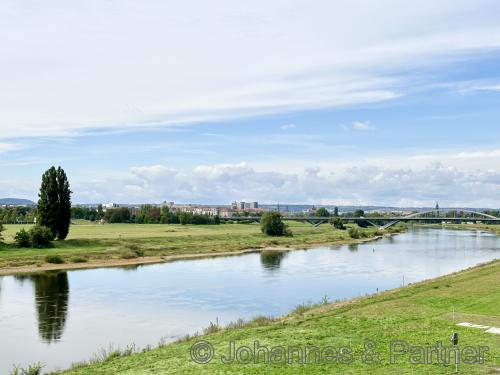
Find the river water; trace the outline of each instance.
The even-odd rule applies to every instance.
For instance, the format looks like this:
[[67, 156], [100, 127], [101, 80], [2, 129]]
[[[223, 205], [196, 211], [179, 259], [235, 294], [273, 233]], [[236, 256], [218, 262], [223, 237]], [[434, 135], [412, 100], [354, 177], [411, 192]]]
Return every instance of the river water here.
[[279, 315], [287, 313], [300, 303], [320, 301], [325, 295], [331, 300], [348, 298], [368, 294], [443, 275], [500, 257], [500, 238], [487, 232], [416, 228], [396, 236], [362, 244], [324, 247], [280, 253], [270, 252], [224, 257], [184, 261], [127, 268], [110, 268], [46, 273], [34, 275], [0, 277], [0, 374], [8, 374], [14, 364], [26, 365], [39, 361], [45, 364], [45, 371], [69, 367], [72, 362], [89, 359], [101, 348], [122, 348], [133, 343], [137, 346], [156, 345], [162, 337], [169, 341], [200, 330], [217, 320], [221, 325], [242, 318], [247, 319], [260, 315]]

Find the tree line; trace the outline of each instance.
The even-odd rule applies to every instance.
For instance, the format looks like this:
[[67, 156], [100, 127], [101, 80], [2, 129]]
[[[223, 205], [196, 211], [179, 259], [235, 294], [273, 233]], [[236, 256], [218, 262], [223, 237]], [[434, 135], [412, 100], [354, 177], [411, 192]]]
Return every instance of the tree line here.
[[14, 207], [0, 207], [0, 222], [5, 223], [22, 223], [29, 222], [29, 223], [33, 222], [36, 215], [36, 208], [32, 207], [16, 206]]
[[196, 214], [188, 212], [182, 212], [174, 210], [170, 210], [168, 206], [160, 207], [149, 205], [142, 205], [136, 210], [131, 210], [126, 207], [111, 209], [106, 210], [103, 219], [109, 223], [125, 223], [148, 224], [192, 224], [197, 225], [220, 224], [220, 217], [203, 214]]

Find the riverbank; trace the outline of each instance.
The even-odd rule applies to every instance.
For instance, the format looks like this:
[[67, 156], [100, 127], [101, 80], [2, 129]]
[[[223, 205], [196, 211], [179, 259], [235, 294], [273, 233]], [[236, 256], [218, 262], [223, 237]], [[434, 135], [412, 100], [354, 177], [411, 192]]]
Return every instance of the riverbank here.
[[[198, 226], [192, 225], [137, 225], [133, 224], [73, 225], [67, 240], [62, 242], [55, 241], [53, 249], [21, 249], [13, 246], [13, 236], [24, 226], [20, 225], [6, 225], [7, 230], [4, 234], [6, 245], [0, 245], [0, 275], [7, 275], [17, 273], [30, 273], [44, 271], [139, 265], [202, 257], [236, 255], [254, 251], [273, 250], [283, 251], [322, 245], [334, 246], [376, 239], [382, 235], [376, 228], [362, 229], [363, 238], [355, 239], [350, 237], [347, 230], [338, 230], [327, 224], [316, 227], [309, 224], [290, 222], [290, 227], [293, 233], [293, 237], [271, 237], [261, 234], [258, 224], [231, 224]], [[63, 263], [53, 264], [46, 261], [47, 255], [59, 257]]]
[[[132, 374], [203, 374], [226, 373], [265, 374], [301, 373], [309, 374], [339, 372], [357, 374], [364, 373], [387, 374], [448, 374], [454, 371], [454, 364], [412, 364], [408, 353], [395, 357], [396, 363], [390, 364], [390, 345], [395, 340], [401, 340], [414, 347], [430, 348], [440, 341], [445, 347], [450, 345], [449, 336], [454, 332], [458, 333], [460, 347], [488, 348], [481, 363], [459, 365], [460, 373], [474, 374], [497, 373], [500, 367], [500, 335], [486, 333], [484, 329], [458, 326], [461, 322], [500, 327], [500, 260], [445, 276], [374, 295], [331, 304], [320, 304], [312, 306], [300, 306], [289, 315], [274, 319], [258, 318], [248, 323], [236, 322], [229, 328], [209, 327], [205, 336], [188, 338], [179, 342], [134, 354], [129, 351], [109, 353], [105, 360], [88, 365], [81, 364], [73, 369], [61, 373], [69, 375]], [[221, 364], [220, 356], [228, 353], [230, 341], [238, 347], [246, 346], [253, 349], [256, 341], [260, 347], [299, 347], [337, 348], [344, 347], [352, 351], [352, 355], [344, 357], [346, 362], [352, 357], [352, 363], [316, 364], [312, 363], [297, 365], [297, 357], [289, 364]], [[215, 354], [213, 360], [207, 364], [195, 364], [190, 357], [190, 347], [203, 339], [212, 346]], [[378, 357], [366, 357], [367, 342], [373, 345]]]
[[484, 224], [441, 224], [440, 226], [444, 228], [450, 229], [465, 230], [479, 230], [491, 232], [500, 235], [500, 225]]

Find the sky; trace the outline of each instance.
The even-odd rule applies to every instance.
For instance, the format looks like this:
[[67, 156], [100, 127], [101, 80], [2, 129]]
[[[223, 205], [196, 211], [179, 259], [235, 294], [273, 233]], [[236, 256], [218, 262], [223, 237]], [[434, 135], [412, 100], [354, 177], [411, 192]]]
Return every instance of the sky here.
[[336, 205], [433, 206], [436, 201], [447, 207], [500, 207], [500, 2], [483, 0], [423, 1], [343, 1], [193, 1], [63, 1], [0, 1], [0, 197], [36, 199], [42, 173], [52, 165], [64, 167], [71, 182], [74, 203], [155, 203], [162, 202], [228, 204], [234, 200]]

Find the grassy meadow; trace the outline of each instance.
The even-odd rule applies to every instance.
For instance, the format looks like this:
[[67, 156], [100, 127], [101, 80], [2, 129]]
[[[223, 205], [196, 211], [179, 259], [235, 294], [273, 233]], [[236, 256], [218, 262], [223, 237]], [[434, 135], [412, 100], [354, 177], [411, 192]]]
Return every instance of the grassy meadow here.
[[[490, 349], [484, 355], [484, 364], [459, 364], [459, 374], [494, 374], [500, 372], [500, 335], [487, 333], [482, 329], [456, 326], [461, 321], [500, 327], [500, 260], [479, 267], [395, 290], [336, 304], [319, 304], [310, 308], [302, 305], [288, 316], [274, 319], [259, 318], [247, 323], [237, 322], [229, 328], [210, 327], [206, 336], [187, 338], [176, 343], [136, 353], [115, 351], [89, 365], [81, 364], [63, 373], [67, 375], [97, 375], [112, 374], [135, 375], [172, 374], [328, 374], [332, 373], [357, 374], [450, 374], [455, 372], [454, 359], [452, 354], [452, 364], [436, 364], [436, 355], [433, 364], [411, 364], [408, 354], [397, 356], [395, 364], [390, 364], [390, 343], [394, 340], [404, 340], [411, 346], [433, 347], [440, 340], [444, 346], [450, 346], [450, 337], [453, 332], [459, 333], [459, 348], [485, 346]], [[262, 363], [236, 364], [222, 364], [220, 357], [228, 352], [228, 343], [234, 340], [236, 347], [247, 346], [253, 348], [256, 339], [261, 347], [293, 346], [302, 347], [307, 345], [321, 348], [330, 347], [346, 347], [352, 350], [352, 364], [297, 364], [297, 357], [289, 364], [266, 365]], [[202, 339], [208, 341], [214, 348], [214, 358], [209, 364], [196, 364], [191, 360], [189, 352], [192, 345]], [[380, 361], [370, 362], [370, 357], [365, 357], [365, 363], [361, 360], [367, 339], [374, 344]]]
[[[352, 241], [347, 231], [335, 229], [327, 223], [316, 227], [306, 223], [288, 222], [289, 226], [293, 233], [293, 237], [270, 237], [262, 234], [258, 224], [187, 225], [145, 224], [94, 224], [81, 222], [71, 225], [68, 238], [64, 241], [55, 241], [53, 247], [45, 249], [17, 248], [14, 243], [14, 234], [23, 227], [29, 229], [30, 225], [5, 225], [6, 230], [3, 234], [6, 243], [0, 245], [0, 269], [24, 266], [40, 266], [46, 263], [46, 255], [56, 255], [62, 258], [65, 263], [80, 263], [106, 261], [117, 259], [129, 259], [158, 256], [205, 254], [238, 251], [245, 249], [258, 249], [268, 247], [299, 247], [322, 243], [331, 244]], [[373, 228], [363, 229], [367, 237], [373, 237], [378, 232]]]

